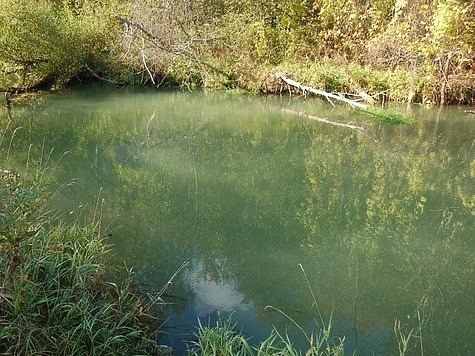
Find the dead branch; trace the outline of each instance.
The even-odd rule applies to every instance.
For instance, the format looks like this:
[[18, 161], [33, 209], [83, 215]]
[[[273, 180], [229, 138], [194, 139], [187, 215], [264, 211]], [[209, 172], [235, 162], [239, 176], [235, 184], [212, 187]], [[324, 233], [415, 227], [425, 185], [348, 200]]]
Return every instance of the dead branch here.
[[163, 40], [155, 36], [148, 31], [142, 26], [141, 25], [125, 19], [120, 17], [116, 17], [121, 23], [129, 28], [136, 29], [140, 30], [142, 34], [158, 48], [167, 52], [173, 52], [173, 51], [170, 44]]
[[338, 95], [330, 93], [307, 86], [306, 86], [283, 75], [279, 75], [280, 79], [289, 85], [297, 88], [305, 92], [309, 92], [313, 93], [317, 95], [321, 95], [331, 102], [330, 98], [331, 99], [342, 101], [348, 104], [353, 108], [357, 107], [358, 108], [366, 109], [370, 106], [364, 104], [357, 101], [348, 99], [343, 96]]
[[117, 16], [117, 18], [122, 24], [128, 28], [133, 29], [138, 29], [144, 36], [147, 40], [154, 44], [155, 47], [166, 52], [171, 53], [177, 55], [183, 55], [187, 57], [191, 58], [190, 52], [195, 52], [191, 49], [195, 43], [209, 43], [217, 41], [222, 39], [222, 37], [204, 38], [196, 38], [183, 41], [174, 40], [170, 38], [165, 40], [154, 35], [146, 29], [141, 25], [123, 18]]
[[98, 79], [102, 81], [108, 82], [114, 84], [124, 84], [107, 78], [105, 78], [99, 75], [95, 72], [86, 64], [84, 64], [84, 68], [88, 71], [89, 71], [91, 75]]

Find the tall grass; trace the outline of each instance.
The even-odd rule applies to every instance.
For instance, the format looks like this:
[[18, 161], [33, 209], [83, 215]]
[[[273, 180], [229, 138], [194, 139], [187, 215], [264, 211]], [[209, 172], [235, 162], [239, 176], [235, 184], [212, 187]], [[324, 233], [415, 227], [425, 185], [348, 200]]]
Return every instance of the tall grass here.
[[146, 321], [149, 317], [142, 309], [142, 300], [131, 292], [130, 278], [120, 285], [106, 282], [104, 266], [101, 262], [107, 250], [104, 243], [88, 228], [60, 226], [46, 227], [29, 238], [18, 243], [13, 254], [3, 254], [0, 262], [4, 281], [1, 287], [0, 316], [0, 352], [8, 354], [104, 354], [108, 353], [123, 354], [148, 350], [154, 347], [154, 341], [149, 332]]
[[[105, 355], [158, 354], [162, 349], [157, 345], [155, 331], [151, 325], [155, 318], [151, 309], [161, 301], [160, 294], [152, 296], [140, 296], [134, 292], [131, 270], [127, 270], [126, 276], [120, 283], [108, 281], [112, 274], [106, 267], [108, 247], [101, 231], [101, 224], [99, 219], [83, 227], [78, 224], [66, 225], [52, 218], [45, 210], [49, 195], [43, 190], [46, 169], [22, 176], [0, 165], [0, 355]], [[0, 163], [4, 165], [9, 156], [10, 146], [1, 158]]]
[[388, 109], [384, 109], [372, 107], [373, 108], [361, 109], [358, 111], [374, 120], [388, 123], [394, 125], [412, 124], [413, 120], [409, 116], [394, 110]]
[[193, 356], [202, 355], [253, 355], [253, 351], [248, 342], [241, 334], [235, 331], [235, 324], [232, 324], [232, 314], [224, 321], [218, 313], [218, 318], [215, 326], [204, 326], [199, 322], [198, 332], [196, 336], [196, 341], [189, 342], [187, 350], [187, 355]]

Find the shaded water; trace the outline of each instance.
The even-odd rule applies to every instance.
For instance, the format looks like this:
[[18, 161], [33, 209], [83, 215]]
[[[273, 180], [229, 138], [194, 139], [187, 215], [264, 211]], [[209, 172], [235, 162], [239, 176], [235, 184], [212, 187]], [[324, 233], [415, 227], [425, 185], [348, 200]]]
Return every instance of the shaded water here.
[[[317, 331], [318, 309], [327, 322], [332, 314], [334, 337], [345, 338], [345, 348], [348, 354], [398, 354], [398, 344], [394, 329], [396, 319], [401, 322], [397, 334], [413, 335], [408, 346], [414, 354], [474, 354], [475, 322], [475, 185], [475, 119], [460, 108], [430, 109], [418, 106], [404, 107], [416, 121], [415, 125], [398, 127], [377, 123], [343, 107], [335, 108], [317, 99], [267, 97], [259, 98], [212, 93], [146, 92], [89, 87], [53, 95], [34, 104], [14, 109], [11, 114], [17, 129], [9, 151], [9, 165], [25, 161], [30, 143], [30, 157], [47, 161], [56, 168], [48, 172], [53, 189], [66, 184], [53, 201], [66, 218], [92, 220], [92, 214], [100, 215], [110, 231], [116, 260], [133, 266], [141, 289], [152, 292], [159, 291], [184, 261], [190, 262], [175, 278], [165, 297], [173, 313], [167, 323], [165, 340], [180, 354], [184, 349], [183, 340], [191, 338], [199, 317], [205, 325], [216, 320], [218, 310], [225, 316], [233, 312], [233, 321], [253, 343], [266, 338], [273, 326], [286, 331], [305, 350], [304, 339], [284, 315], [264, 309], [268, 305], [281, 309], [309, 333]], [[365, 127], [365, 135], [351, 129], [331, 126], [282, 112], [283, 107]], [[2, 155], [6, 156], [11, 134], [3, 130]], [[301, 265], [319, 307], [314, 305]]]

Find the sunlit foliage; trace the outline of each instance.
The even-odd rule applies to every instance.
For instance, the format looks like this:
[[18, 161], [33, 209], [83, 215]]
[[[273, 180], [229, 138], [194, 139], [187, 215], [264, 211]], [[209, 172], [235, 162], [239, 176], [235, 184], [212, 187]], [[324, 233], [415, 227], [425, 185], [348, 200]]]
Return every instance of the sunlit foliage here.
[[[108, 0], [68, 1], [38, 0], [0, 1], [0, 66], [5, 75], [0, 81], [0, 88], [29, 88], [43, 86], [63, 85], [79, 74], [128, 84], [177, 85], [193, 88], [199, 86], [210, 88], [243, 89], [255, 92], [262, 90], [272, 73], [295, 62], [308, 77], [314, 64], [324, 64], [324, 73], [340, 66], [347, 73], [344, 83], [351, 93], [362, 89], [375, 94], [375, 87], [386, 92], [391, 100], [446, 103], [468, 103], [474, 100], [473, 89], [474, 85], [475, 7], [471, 1], [455, 0], [434, 1], [394, 0], [354, 1], [330, 0], [298, 1], [176, 0], [140, 0], [128, 1]], [[358, 75], [370, 68], [363, 78]], [[331, 80], [330, 74], [322, 80]]]
[[22, 0], [16, 1], [0, 0], [0, 70], [6, 74], [0, 80], [0, 86], [6, 90], [11, 88], [22, 89], [41, 87], [49, 88], [63, 85], [76, 75], [91, 69], [96, 70], [104, 69], [116, 42], [119, 27], [114, 19], [115, 15], [120, 14], [122, 6], [116, 1], [80, 1]]

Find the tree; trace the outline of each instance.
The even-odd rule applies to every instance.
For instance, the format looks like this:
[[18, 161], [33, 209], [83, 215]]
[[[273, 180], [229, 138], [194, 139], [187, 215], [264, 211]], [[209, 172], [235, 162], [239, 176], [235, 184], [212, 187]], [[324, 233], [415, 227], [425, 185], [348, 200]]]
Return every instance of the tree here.
[[119, 28], [116, 21], [112, 21], [113, 15], [112, 7], [117, 11], [120, 7], [114, 0], [100, 1], [86, 1], [78, 2], [74, 1], [22, 0], [16, 1], [0, 0], [0, 69], [9, 75], [4, 77], [0, 84], [6, 91], [11, 88], [22, 89], [41, 87], [61, 86], [68, 82], [73, 77], [89, 68], [100, 68], [102, 63], [108, 60], [110, 52], [114, 45]]

